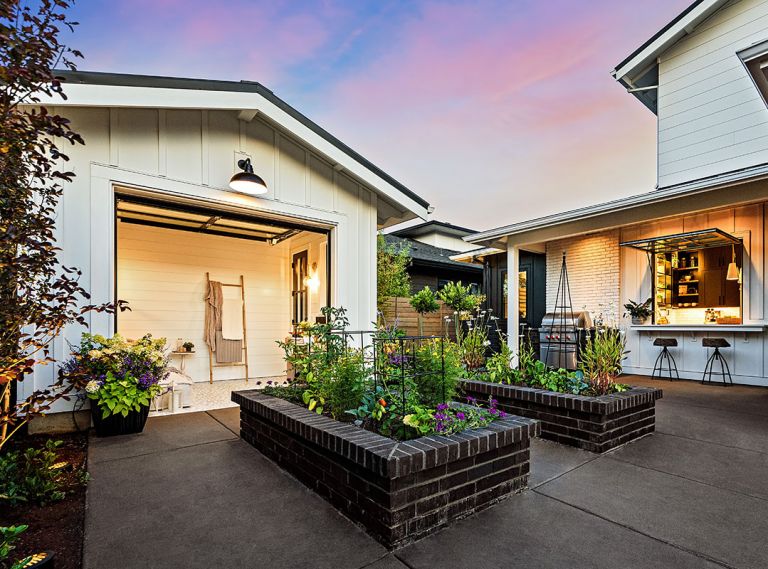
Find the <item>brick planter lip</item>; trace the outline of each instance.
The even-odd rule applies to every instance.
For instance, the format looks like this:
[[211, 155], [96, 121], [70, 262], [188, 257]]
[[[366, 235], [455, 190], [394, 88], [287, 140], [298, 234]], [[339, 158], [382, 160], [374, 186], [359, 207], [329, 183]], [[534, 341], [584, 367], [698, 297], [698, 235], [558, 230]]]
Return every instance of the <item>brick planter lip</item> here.
[[655, 431], [655, 402], [663, 396], [662, 390], [654, 387], [633, 387], [623, 392], [600, 396], [586, 396], [553, 392], [544, 389], [474, 380], [461, 380], [460, 385], [466, 393], [478, 398], [495, 398], [498, 402], [498, 407], [508, 413], [532, 418], [541, 421], [541, 437], [594, 452], [602, 453]]
[[231, 398], [244, 411], [257, 414], [274, 423], [286, 431], [331, 452], [342, 456], [374, 474], [391, 479], [403, 477], [520, 442], [540, 435], [541, 429], [539, 421], [517, 416], [510, 416], [495, 420], [484, 428], [472, 429], [451, 435], [431, 435], [405, 441], [397, 441], [351, 424], [338, 421], [324, 415], [319, 415], [291, 402], [264, 394], [255, 389], [233, 392]]
[[626, 391], [600, 396], [590, 396], [561, 393], [538, 388], [473, 380], [463, 379], [460, 383], [470, 388], [474, 392], [486, 393], [490, 396], [513, 396], [518, 399], [540, 403], [553, 407], [604, 415], [607, 415], [663, 398], [663, 389], [652, 387], [631, 387]]

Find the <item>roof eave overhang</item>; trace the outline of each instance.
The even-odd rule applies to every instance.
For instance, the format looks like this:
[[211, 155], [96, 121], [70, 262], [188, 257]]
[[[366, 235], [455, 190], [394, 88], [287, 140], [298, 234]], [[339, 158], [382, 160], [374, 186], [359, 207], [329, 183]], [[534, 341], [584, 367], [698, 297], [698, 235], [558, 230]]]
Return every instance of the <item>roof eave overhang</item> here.
[[[647, 87], [646, 83], [649, 71], [658, 65], [658, 58], [667, 50], [685, 36], [691, 33], [698, 25], [728, 0], [697, 0], [618, 65], [610, 74], [627, 89], [634, 89], [640, 87]], [[651, 103], [648, 98], [643, 96], [644, 91], [631, 93], [655, 113], [655, 102]]]
[[427, 220], [429, 204], [412, 198], [299, 121], [258, 93], [215, 90], [166, 88], [70, 83], [65, 86], [66, 100], [56, 98], [50, 99], [52, 105], [78, 107], [183, 109], [246, 111], [243, 116], [255, 117], [258, 113], [285, 130], [331, 162], [337, 170], [344, 171], [403, 209], [403, 219], [419, 218]]
[[[551, 234], [558, 234], [558, 228], [571, 225], [578, 222], [587, 227], [593, 219], [599, 218], [607, 222], [599, 224], [595, 222], [592, 228], [574, 232], [573, 234], [582, 234], [592, 231], [604, 230], [631, 224], [638, 221], [623, 221], [622, 214], [650, 206], [693, 197], [697, 198], [697, 207], [693, 207], [688, 211], [696, 211], [758, 201], [768, 197], [768, 184], [763, 183], [752, 186], [744, 186], [752, 182], [768, 182], [768, 164], [763, 164], [758, 166], [663, 188], [646, 193], [552, 215], [486, 231], [464, 238], [468, 242], [487, 247], [498, 247], [503, 242], [521, 244], [537, 242], [543, 239], [533, 234], [549, 229]], [[706, 194], [713, 194], [719, 190], [728, 190], [721, 203], [705, 199]], [[561, 238], [569, 235], [564, 231], [554, 237], [546, 238]], [[729, 190], [738, 185], [742, 188], [738, 193]], [[670, 215], [679, 215], [680, 212], [670, 211]]]

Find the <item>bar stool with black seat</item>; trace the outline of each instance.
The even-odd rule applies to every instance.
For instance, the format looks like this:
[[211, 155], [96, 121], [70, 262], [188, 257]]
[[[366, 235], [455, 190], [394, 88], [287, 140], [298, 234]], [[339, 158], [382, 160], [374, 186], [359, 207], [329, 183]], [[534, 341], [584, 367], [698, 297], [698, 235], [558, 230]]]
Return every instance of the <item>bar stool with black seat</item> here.
[[[680, 379], [675, 360], [669, 350], [670, 347], [677, 347], [679, 342], [674, 338], [656, 338], [653, 343], [654, 346], [663, 348], [656, 359], [652, 373], [651, 379], [657, 378], [662, 379], [665, 368], [664, 363], [666, 362], [666, 366], [669, 380], [676, 379]], [[675, 378], [672, 374], [674, 369]]]
[[[702, 379], [702, 384], [706, 382], [712, 382], [712, 374], [721, 375], [723, 385], [730, 385], [726, 380], [726, 375], [731, 385], [733, 384], [729, 366], [726, 360], [720, 351], [720, 348], [727, 348], [731, 346], [725, 338], [704, 338], [701, 345], [706, 348], [714, 348], [713, 352], [709, 357], [707, 361]], [[720, 363], [721, 372], [714, 372], [713, 369], [716, 362]]]

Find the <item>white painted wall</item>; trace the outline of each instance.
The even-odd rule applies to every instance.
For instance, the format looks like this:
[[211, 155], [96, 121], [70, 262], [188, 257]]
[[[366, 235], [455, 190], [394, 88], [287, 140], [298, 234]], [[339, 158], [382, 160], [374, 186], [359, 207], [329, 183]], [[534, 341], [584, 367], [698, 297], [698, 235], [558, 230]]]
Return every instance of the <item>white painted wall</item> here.
[[573, 309], [577, 311], [588, 310], [593, 320], [601, 316], [606, 325], [616, 325], [621, 314], [619, 303], [619, 233], [616, 229], [577, 237], [551, 241], [546, 244], [546, 261], [547, 265], [546, 286], [547, 312], [554, 311], [561, 272], [563, 252], [566, 252], [567, 268]]
[[[203, 340], [205, 308], [206, 272], [210, 273], [211, 280], [237, 284], [242, 274], [245, 285], [246, 320], [251, 378], [283, 374], [285, 366], [275, 340], [284, 338], [290, 330], [289, 243], [284, 242], [276, 246], [240, 239], [120, 223], [118, 227], [118, 263], [117, 268], [118, 298], [128, 301], [132, 310], [118, 315], [118, 332], [132, 340], [150, 332], [156, 337], [167, 337], [170, 347], [174, 347], [177, 337], [195, 343], [196, 354], [186, 357], [185, 371], [195, 381], [209, 381], [208, 352]], [[244, 367], [226, 367], [214, 369], [214, 379], [234, 379], [244, 377]]]
[[768, 39], [768, 0], [732, 0], [659, 58], [658, 125], [658, 184], [662, 187], [723, 173], [768, 162], [768, 110], [737, 53], [753, 44]]
[[[237, 111], [118, 108], [53, 107], [71, 120], [75, 130], [83, 135], [87, 145], [70, 149], [70, 166], [77, 178], [66, 187], [60, 210], [57, 235], [65, 264], [83, 269], [82, 281], [96, 303], [114, 300], [114, 187], [119, 186], [146, 189], [170, 196], [235, 207], [258, 214], [278, 215], [332, 226], [331, 243], [333, 267], [331, 296], [333, 304], [347, 308], [353, 329], [366, 329], [375, 318], [375, 241], [377, 225], [377, 196], [373, 190], [334, 168], [320, 156], [258, 116], [251, 123], [239, 121]], [[227, 190], [228, 180], [236, 170], [236, 159], [250, 155], [256, 172], [265, 179], [271, 191], [262, 198], [238, 195]], [[45, 366], [23, 383], [21, 397], [52, 383], [56, 373], [55, 366]], [[53, 355], [60, 359], [68, 354], [67, 342], [78, 343], [82, 330], [72, 327], [54, 342]], [[112, 316], [90, 315], [91, 330], [98, 333], [111, 333], [114, 327]], [[58, 409], [67, 410], [71, 404], [64, 403]]]

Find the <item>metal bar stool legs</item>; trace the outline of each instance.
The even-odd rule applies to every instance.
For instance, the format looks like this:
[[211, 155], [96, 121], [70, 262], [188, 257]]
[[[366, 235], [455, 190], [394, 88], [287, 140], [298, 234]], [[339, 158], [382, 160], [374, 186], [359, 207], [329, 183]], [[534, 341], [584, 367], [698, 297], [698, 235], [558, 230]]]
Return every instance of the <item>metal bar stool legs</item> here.
[[[706, 363], [701, 383], [712, 382], [712, 375], [720, 375], [722, 380], [723, 385], [732, 385], [733, 383], [728, 363], [720, 351], [720, 348], [731, 347], [725, 338], [705, 338], [702, 342], [702, 347], [714, 348], [713, 352], [709, 357]], [[721, 370], [720, 372], [714, 372], [715, 363], [719, 363]]]
[[[655, 338], [653, 345], [659, 347], [663, 347], [656, 359], [652, 373], [651, 379], [657, 378], [662, 379], [665, 371], [665, 362], [668, 380], [679, 379], [679, 375], [674, 358], [668, 348], [677, 346], [677, 340], [673, 338]], [[673, 378], [673, 368], [675, 376]]]

